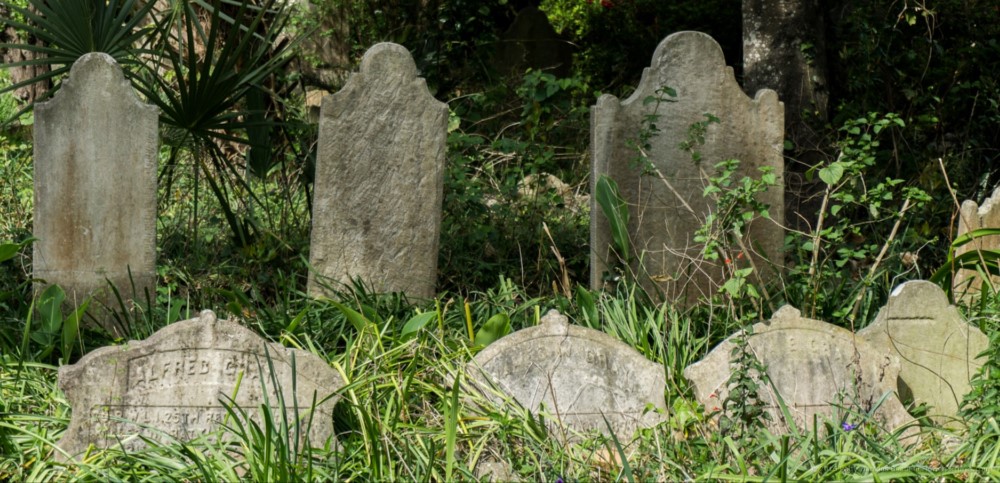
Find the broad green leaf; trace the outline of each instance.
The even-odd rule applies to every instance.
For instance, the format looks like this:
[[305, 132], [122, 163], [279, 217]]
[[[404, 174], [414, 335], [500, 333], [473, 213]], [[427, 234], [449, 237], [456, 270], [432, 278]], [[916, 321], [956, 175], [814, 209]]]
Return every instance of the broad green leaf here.
[[492, 316], [477, 333], [473, 345], [481, 347], [487, 346], [496, 340], [510, 333], [511, 330], [509, 317], [503, 313]]
[[437, 311], [430, 311], [418, 314], [410, 318], [404, 325], [401, 332], [401, 338], [405, 340], [414, 335], [431, 321], [434, 320], [437, 315]]
[[831, 186], [835, 185], [842, 177], [844, 173], [844, 168], [842, 164], [838, 162], [834, 162], [819, 171], [819, 176], [822, 181]]
[[341, 303], [331, 300], [330, 303], [339, 310], [356, 329], [359, 333], [364, 331], [368, 327], [374, 324], [362, 314]]
[[613, 241], [623, 261], [628, 262], [630, 258], [630, 243], [627, 230], [628, 224], [628, 206], [620, 195], [617, 185], [614, 180], [602, 175], [597, 182], [595, 195], [602, 212], [609, 221]]

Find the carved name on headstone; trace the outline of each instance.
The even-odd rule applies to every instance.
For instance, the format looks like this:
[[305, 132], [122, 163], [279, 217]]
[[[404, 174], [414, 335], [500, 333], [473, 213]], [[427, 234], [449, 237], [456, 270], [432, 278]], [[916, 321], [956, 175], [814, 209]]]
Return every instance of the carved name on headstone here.
[[[735, 177], [761, 178], [759, 168], [770, 167], [777, 183], [757, 198], [768, 206], [771, 220], [757, 219], [743, 232], [747, 247], [761, 272], [769, 266], [761, 259], [766, 258], [779, 265], [784, 232], [778, 223], [783, 222], [783, 107], [774, 91], [761, 89], [753, 100], [742, 92], [724, 58], [721, 48], [710, 36], [697, 32], [674, 33], [660, 43], [635, 92], [623, 102], [611, 95], [601, 95], [591, 113], [592, 193], [596, 193], [596, 184], [603, 175], [615, 181], [629, 209], [628, 232], [634, 259], [630, 268], [652, 294], [661, 289], [666, 299], [690, 303], [714, 294], [725, 278], [722, 260], [712, 262], [701, 256], [702, 245], [694, 240], [696, 231], [703, 225], [707, 215], [718, 210], [712, 200], [704, 195], [705, 175], [713, 176], [715, 164], [733, 158], [742, 161]], [[612, 246], [611, 225], [594, 196], [591, 203], [591, 286], [597, 290], [620, 262]], [[701, 156], [700, 165], [692, 160], [692, 153], [679, 145], [689, 140], [692, 124], [706, 121], [706, 113], [716, 116], [720, 122], [705, 125], [704, 144], [692, 146]], [[644, 149], [650, 166], [637, 162], [640, 135], [647, 127], [649, 115], [658, 115], [655, 132]], [[666, 87], [676, 92], [675, 99], [661, 90]], [[661, 97], [664, 102], [648, 102], [651, 97]]]
[[665, 380], [663, 367], [648, 360], [631, 347], [608, 335], [588, 328], [570, 325], [566, 317], [553, 310], [544, 316], [540, 325], [518, 331], [498, 340], [481, 351], [470, 365], [467, 372], [473, 380], [488, 380], [534, 414], [544, 413], [546, 420], [578, 432], [596, 430], [604, 434], [609, 434], [604, 417], [614, 430], [614, 434], [622, 441], [630, 441], [636, 429], [655, 425], [662, 417], [656, 411], [647, 411], [647, 405], [666, 411], [664, 396]]
[[[821, 423], [827, 418], [841, 417], [851, 424], [859, 423], [859, 415], [875, 408], [884, 395], [889, 394], [874, 413], [876, 422], [891, 430], [913, 421], [894, 393], [900, 364], [895, 356], [870, 344], [850, 331], [824, 322], [802, 317], [797, 309], [785, 305], [768, 321], [755, 324], [748, 342], [753, 354], [765, 365], [771, 384], [761, 384], [759, 391], [770, 417], [766, 425], [772, 432], [787, 432], [792, 422], [800, 429], [811, 428], [815, 414]], [[709, 410], [721, 409], [728, 394], [727, 383], [732, 373], [731, 360], [734, 335], [718, 345], [702, 360], [684, 369], [684, 377], [692, 383], [697, 400]], [[779, 406], [777, 395], [784, 401], [794, 421], [786, 421]], [[851, 409], [855, 414], [849, 414], [837, 407]]]
[[[960, 208], [957, 236], [961, 236], [982, 228], [1000, 228], [1000, 187], [997, 187], [989, 198], [980, 205], [971, 200], [964, 201]], [[981, 291], [982, 281], [976, 270], [963, 269], [957, 271], [954, 276], [953, 283], [954, 293], [967, 301]], [[990, 235], [977, 237], [968, 243], [962, 245], [955, 250], [955, 256], [958, 257], [966, 253], [983, 250], [1000, 250], [1000, 235]], [[990, 281], [996, 291], [1000, 288], [1000, 277], [992, 276]]]
[[971, 390], [970, 380], [983, 363], [975, 358], [988, 347], [988, 337], [978, 329], [966, 323], [955, 307], [949, 304], [945, 292], [934, 283], [918, 280], [904, 283], [893, 290], [886, 305], [879, 312], [874, 322], [857, 334], [875, 346], [898, 356], [901, 364], [898, 387], [901, 399], [930, 405], [929, 415], [943, 425], [955, 420], [962, 398]]
[[448, 107], [431, 96], [408, 51], [403, 46], [381, 42], [369, 49], [362, 59], [359, 72], [352, 74], [343, 90], [325, 98], [321, 107], [310, 257], [309, 294], [325, 295], [325, 282], [350, 284], [354, 278], [359, 278], [377, 292], [404, 292], [411, 296], [431, 297], [435, 290], [443, 190]]
[[339, 396], [333, 396], [342, 384], [340, 376], [316, 355], [269, 342], [233, 321], [218, 320], [212, 311], [203, 311], [199, 317], [169, 325], [143, 341], [131, 341], [125, 346], [105, 347], [91, 352], [72, 365], [60, 367], [58, 375], [59, 385], [74, 409], [70, 424], [59, 446], [70, 455], [80, 454], [91, 444], [101, 448], [110, 447], [121, 441], [126, 449], [137, 449], [144, 445], [137, 435], [163, 441], [162, 432], [183, 442], [218, 430], [228, 418], [230, 427], [235, 424], [228, 415], [225, 404], [243, 411], [260, 425], [260, 405], [268, 404], [275, 418], [288, 417], [292, 424], [299, 424], [303, 440], [315, 447], [333, 444], [333, 408]]
[[[67, 293], [67, 299], [79, 303], [92, 294], [107, 303], [114, 301], [108, 290], [107, 280], [114, 284], [126, 300], [145, 300], [145, 291], [153, 291], [155, 284], [156, 177], [158, 134], [158, 109], [138, 99], [113, 58], [103, 53], [92, 53], [81, 56], [72, 66], [70, 75], [54, 98], [35, 107], [34, 147], [35, 159], [34, 189], [35, 209], [34, 221], [33, 276], [49, 284], [59, 284]], [[119, 333], [108, 317], [98, 317], [108, 330]]]

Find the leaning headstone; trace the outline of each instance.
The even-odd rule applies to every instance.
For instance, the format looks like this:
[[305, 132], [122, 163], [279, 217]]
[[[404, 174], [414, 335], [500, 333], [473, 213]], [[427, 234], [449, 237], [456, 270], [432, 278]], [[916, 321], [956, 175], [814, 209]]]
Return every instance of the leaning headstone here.
[[92, 445], [99, 448], [113, 447], [120, 442], [125, 449], [134, 450], [145, 446], [140, 436], [164, 442], [172, 440], [188, 441], [206, 434], [212, 434], [224, 424], [232, 427], [238, 424], [227, 411], [227, 407], [261, 425], [261, 405], [268, 405], [277, 425], [286, 417], [300, 428], [301, 444], [307, 441], [316, 449], [333, 443], [333, 408], [338, 398], [335, 394], [342, 385], [340, 376], [315, 354], [269, 342], [233, 321], [220, 320], [210, 311], [203, 311], [198, 318], [170, 324], [143, 341], [131, 341], [126, 346], [105, 347], [89, 353], [73, 365], [60, 367], [58, 375], [60, 389], [66, 394], [73, 411], [69, 426], [58, 446], [72, 458]]
[[570, 325], [566, 317], [553, 310], [545, 315], [538, 326], [520, 330], [496, 341], [481, 351], [470, 364], [466, 372], [480, 387], [490, 382], [534, 414], [541, 414], [552, 424], [556, 434], [575, 439], [577, 433], [594, 430], [610, 435], [605, 418], [622, 442], [631, 440], [637, 428], [651, 427], [660, 421], [662, 415], [648, 407], [666, 411], [664, 395], [665, 379], [663, 367], [648, 360], [633, 348], [606, 334], [588, 328]]
[[[1000, 228], [1000, 187], [997, 187], [989, 198], [980, 205], [971, 200], [964, 201], [960, 208], [957, 236], [961, 236], [982, 228]], [[975, 270], [964, 269], [956, 271], [953, 282], [954, 293], [964, 300], [968, 301], [980, 292], [982, 287], [982, 280]], [[955, 249], [955, 257], [971, 252], [985, 250], [1000, 250], [1000, 235], [990, 235], [979, 237]], [[992, 276], [990, 281], [995, 290], [1000, 290], [1000, 277]]]
[[[69, 77], [51, 100], [35, 106], [34, 144], [35, 162], [34, 187], [35, 212], [34, 219], [33, 276], [47, 284], [59, 284], [66, 292], [68, 301], [80, 303], [91, 294], [106, 304], [117, 304], [107, 285], [109, 280], [126, 300], [145, 300], [146, 291], [155, 295], [156, 174], [158, 135], [158, 109], [139, 100], [114, 59], [104, 53], [90, 53], [79, 58], [72, 66]], [[108, 330], [119, 333], [108, 317], [98, 317]]]
[[545, 13], [531, 5], [518, 12], [513, 22], [506, 32], [500, 35], [494, 64], [499, 71], [522, 76], [527, 68], [553, 73], [559, 77], [567, 77], [571, 72], [574, 46], [555, 31]]
[[[815, 415], [820, 423], [829, 418], [845, 419], [834, 423], [859, 424], [860, 416], [875, 408], [874, 419], [890, 431], [914, 421], [894, 393], [900, 368], [897, 358], [883, 349], [872, 345], [848, 330], [824, 322], [802, 317], [797, 309], [785, 305], [768, 321], [755, 324], [747, 342], [753, 354], [765, 365], [770, 384], [760, 384], [760, 394], [770, 418], [764, 425], [774, 433], [787, 433], [793, 423], [799, 430], [812, 427]], [[727, 384], [732, 372], [733, 335], [718, 345], [704, 359], [684, 369], [684, 377], [692, 384], [696, 398], [709, 411], [721, 409], [729, 393]], [[785, 404], [793, 420], [787, 422], [780, 407], [778, 395]]]
[[369, 49], [362, 59], [359, 72], [352, 74], [342, 90], [325, 98], [321, 107], [311, 241], [309, 291], [313, 295], [325, 295], [327, 282], [349, 284], [357, 277], [376, 292], [400, 292], [419, 297], [432, 297], [435, 290], [443, 190], [448, 107], [431, 96], [408, 51], [403, 46], [381, 42]]
[[[662, 291], [666, 299], [690, 303], [715, 293], [725, 278], [724, 260], [710, 261], [701, 256], [702, 244], [695, 241], [695, 232], [702, 226], [708, 214], [718, 211], [713, 201], [705, 195], [705, 175], [714, 175], [714, 165], [725, 160], [736, 159], [742, 161], [735, 176], [761, 178], [760, 168], [772, 168], [777, 184], [758, 196], [758, 201], [768, 205], [771, 220], [757, 219], [743, 233], [748, 251], [740, 263], [746, 264], [746, 256], [753, 255], [758, 269], [766, 270], [765, 258], [778, 265], [781, 261], [783, 202], [783, 107], [774, 91], [761, 89], [753, 100], [743, 94], [730, 68], [726, 66], [721, 48], [710, 36], [697, 32], [675, 32], [660, 43], [635, 92], [623, 102], [611, 95], [601, 95], [591, 113], [592, 193], [602, 175], [615, 181], [628, 208], [628, 231], [633, 259], [631, 266], [621, 268], [637, 274], [649, 292]], [[598, 290], [619, 263], [612, 246], [611, 226], [595, 196], [591, 203], [591, 286]], [[706, 121], [706, 113], [716, 116], [720, 122], [706, 125], [703, 145], [693, 147], [701, 156], [700, 164], [692, 160], [692, 153], [679, 145], [689, 140], [693, 124]], [[637, 161], [640, 133], [647, 128], [650, 115], [657, 115], [655, 131], [644, 149], [650, 165]], [[662, 89], [672, 89], [677, 97], [668, 97]], [[659, 96], [663, 102], [648, 102]]]
[[988, 337], [977, 328], [966, 323], [954, 305], [949, 304], [946, 294], [938, 285], [927, 281], [918, 280], [907, 282], [895, 288], [889, 298], [887, 305], [882, 308], [871, 325], [857, 333], [876, 347], [898, 356], [901, 363], [898, 387], [901, 400], [930, 406], [928, 414], [941, 425], [955, 421], [962, 398], [971, 390], [970, 380], [984, 362], [976, 357], [988, 348]]

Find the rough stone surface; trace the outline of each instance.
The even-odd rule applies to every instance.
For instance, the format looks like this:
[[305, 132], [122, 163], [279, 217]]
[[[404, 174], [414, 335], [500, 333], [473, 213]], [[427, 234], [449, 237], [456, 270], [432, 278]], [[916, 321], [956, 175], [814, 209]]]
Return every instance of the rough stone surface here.
[[[35, 107], [34, 143], [35, 162], [34, 187], [35, 212], [34, 219], [33, 276], [49, 284], [58, 284], [65, 289], [68, 301], [79, 303], [92, 294], [109, 304], [112, 300], [106, 279], [114, 284], [125, 299], [145, 300], [145, 290], [155, 294], [156, 173], [158, 136], [158, 109], [138, 99], [116, 62], [107, 54], [91, 53], [83, 56], [73, 64], [70, 75], [54, 98]], [[109, 330], [117, 331], [110, 321], [99, 317]]]
[[[566, 317], [553, 310], [544, 316], [540, 325], [518, 331], [498, 340], [480, 352], [466, 372], [476, 381], [489, 380], [524, 407], [536, 414], [543, 413], [549, 423], [559, 423], [576, 432], [595, 430], [605, 434], [609, 433], [602, 414], [614, 430], [615, 435], [622, 441], [630, 441], [636, 429], [655, 425], [662, 417], [654, 411], [646, 412], [647, 405], [666, 411], [664, 396], [665, 379], [663, 367], [648, 360], [632, 348], [611, 336], [588, 328], [570, 325]], [[565, 432], [570, 439], [576, 439], [572, 432]], [[555, 434], [562, 436], [563, 430], [554, 429]]]
[[[691, 125], [706, 120], [706, 112], [716, 116], [721, 122], [707, 126], [704, 145], [697, 148], [706, 174], [713, 175], [715, 163], [731, 159], [741, 160], [741, 168], [734, 176], [760, 177], [759, 167], [771, 167], [778, 184], [758, 198], [770, 207], [771, 219], [783, 222], [783, 107], [774, 91], [761, 89], [753, 100], [742, 92], [730, 68], [726, 66], [721, 48], [710, 36], [697, 32], [675, 32], [660, 43], [634, 94], [624, 101], [610, 95], [601, 95], [591, 113], [592, 194], [601, 175], [615, 180], [629, 208], [629, 231], [633, 251], [642, 261], [642, 267], [631, 266], [650, 290], [655, 283], [668, 300], [679, 299], [689, 303], [714, 294], [724, 277], [722, 262], [709, 262], [700, 257], [701, 245], [694, 241], [694, 234], [715, 207], [711, 199], [703, 196], [705, 179], [689, 153], [678, 145], [688, 140]], [[591, 287], [602, 288], [605, 274], [617, 259], [612, 250], [610, 226], [594, 197], [592, 201], [591, 244]], [[780, 265], [784, 230], [772, 220], [755, 220], [748, 229], [748, 248], [759, 248], [763, 255]], [[660, 117], [655, 123], [660, 132], [649, 141], [648, 156], [657, 173], [644, 175], [636, 162], [635, 143], [647, 117], [655, 112]], [[677, 97], [661, 104], [644, 102], [663, 86], [676, 90]], [[758, 269], [767, 267], [757, 256]]]
[[554, 29], [545, 13], [532, 5], [519, 11], [510, 27], [500, 36], [494, 63], [499, 71], [521, 76], [529, 68], [546, 71], [561, 77], [568, 76], [571, 72], [574, 45], [560, 37]]
[[966, 323], [955, 307], [949, 304], [946, 294], [938, 285], [927, 281], [918, 280], [904, 283], [893, 290], [886, 305], [881, 309], [873, 323], [857, 334], [875, 346], [898, 356], [901, 364], [898, 387], [901, 400], [930, 405], [929, 414], [939, 423], [946, 424], [955, 420], [961, 400], [971, 389], [970, 380], [984, 362], [975, 357], [988, 348], [988, 337], [978, 329]]
[[[768, 321], [755, 324], [748, 343], [753, 352], [766, 367], [772, 385], [761, 385], [761, 397], [771, 418], [766, 424], [772, 432], [787, 432], [791, 422], [785, 420], [777, 402], [776, 392], [787, 406], [797, 428], [811, 428], [815, 414], [820, 422], [835, 417], [852, 424], [859, 423], [859, 415], [870, 411], [885, 394], [890, 394], [875, 413], [875, 419], [890, 430], [914, 421], [894, 394], [900, 367], [897, 358], [883, 349], [873, 346], [848, 330], [824, 322], [802, 317], [797, 309], [785, 305]], [[726, 384], [731, 374], [730, 357], [734, 347], [733, 336], [718, 345], [702, 360], [687, 367], [683, 375], [693, 386], [696, 399], [709, 410], [720, 408], [728, 393]], [[850, 408], [854, 414], [848, 415], [847, 411], [837, 408]]]
[[[1000, 228], [1000, 187], [997, 187], [989, 198], [980, 205], [971, 200], [964, 201], [961, 206], [958, 224], [957, 237], [982, 228]], [[982, 285], [982, 281], [976, 271], [963, 269], [956, 272], [953, 281], [954, 292], [967, 301], [979, 293]], [[961, 246], [954, 251], [956, 257], [972, 251], [983, 250], [1000, 250], [1000, 235], [991, 235], [977, 238], [971, 242]], [[1000, 277], [993, 276], [990, 281], [996, 289], [1000, 289]]]
[[131, 341], [126, 346], [105, 347], [89, 353], [73, 365], [60, 367], [58, 375], [59, 385], [73, 408], [70, 424], [59, 446], [73, 457], [92, 444], [100, 448], [114, 446], [120, 439], [127, 450], [141, 448], [144, 444], [135, 434], [164, 441], [161, 432], [182, 441], [189, 440], [216, 430], [226, 418], [227, 412], [221, 401], [233, 402], [260, 424], [260, 405], [267, 404], [279, 418], [283, 406], [291, 421], [301, 419], [304, 435], [315, 448], [334, 443], [332, 413], [337, 397], [330, 397], [342, 385], [341, 378], [322, 359], [306, 351], [285, 348], [279, 344], [269, 343], [251, 331], [231, 321], [217, 319], [212, 311], [203, 311], [198, 318], [170, 324], [143, 341]]
[[317, 275], [334, 282], [349, 283], [358, 276], [376, 292], [404, 292], [411, 296], [431, 297], [435, 289], [439, 242], [448, 111], [447, 106], [431, 96], [408, 51], [398, 44], [381, 43], [369, 49], [362, 59], [359, 71], [351, 76], [342, 90], [325, 98], [321, 110], [317, 159], [310, 262], [315, 271], [310, 273], [308, 291], [315, 296], [327, 293]]

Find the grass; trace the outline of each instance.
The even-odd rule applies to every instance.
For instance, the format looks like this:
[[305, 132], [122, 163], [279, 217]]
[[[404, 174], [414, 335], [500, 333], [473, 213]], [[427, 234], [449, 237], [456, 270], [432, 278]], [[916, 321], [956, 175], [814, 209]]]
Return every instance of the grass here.
[[[51, 457], [68, 422], [70, 408], [56, 386], [55, 365], [21, 359], [21, 354], [5, 352], [0, 370], [0, 449], [0, 479], [19, 481], [63, 480], [232, 481], [246, 476], [254, 481], [319, 480], [380, 480], [443, 481], [477, 479], [477, 467], [483, 461], [499, 462], [517, 479], [544, 481], [622, 480], [629, 481], [700, 480], [727, 481], [804, 480], [924, 481], [933, 478], [953, 481], [1000, 478], [1000, 429], [993, 420], [972, 435], [925, 427], [924, 442], [907, 446], [898, 437], [871, 426], [844, 432], [835, 421], [822, 423], [826, 430], [784, 437], [758, 430], [752, 438], [738, 441], [720, 434], [714, 422], [692, 400], [678, 369], [705, 353], [707, 336], [698, 334], [691, 319], [666, 307], [642, 307], [631, 294], [590, 294], [599, 318], [588, 319], [574, 301], [529, 299], [507, 282], [469, 302], [469, 312], [475, 325], [500, 312], [509, 316], [515, 329], [536, 323], [535, 314], [558, 305], [576, 320], [620, 338], [665, 367], [668, 383], [665, 390], [671, 411], [662, 425], [640, 431], [635, 441], [617, 441], [596, 435], [568, 445], [512, 400], [485, 398], [461, 389], [464, 368], [473, 356], [464, 305], [440, 299], [416, 305], [401, 304], [397, 298], [353, 292], [340, 303], [293, 298], [292, 324], [272, 309], [253, 306], [246, 323], [285, 345], [307, 350], [325, 359], [346, 381], [334, 419], [340, 448], [293, 448], [295, 424], [282, 418], [282, 408], [260, 407], [261, 418], [250, 418], [235, 407], [229, 424], [221, 430], [229, 436], [163, 444], [153, 442], [143, 451], [93, 450], [77, 464], [61, 464]], [[420, 311], [430, 311], [435, 318], [414, 334], [403, 334], [403, 326]]]

